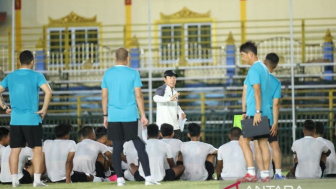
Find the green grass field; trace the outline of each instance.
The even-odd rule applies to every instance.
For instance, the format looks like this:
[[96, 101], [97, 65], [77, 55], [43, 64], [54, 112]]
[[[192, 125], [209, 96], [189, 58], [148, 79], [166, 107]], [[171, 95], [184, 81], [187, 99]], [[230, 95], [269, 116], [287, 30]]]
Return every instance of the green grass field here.
[[[273, 180], [269, 183], [244, 183], [239, 185], [239, 189], [302, 189], [336, 189], [336, 179], [312, 179], [310, 180], [283, 180], [281, 181], [277, 180]], [[174, 182], [161, 182], [161, 185], [151, 186], [145, 186], [143, 182], [127, 182], [125, 186], [119, 188], [132, 189], [140, 189], [144, 188], [147, 189], [151, 188], [166, 189], [210, 189], [208, 188], [222, 189], [234, 183], [234, 181], [199, 181], [195, 182], [191, 181], [176, 181]], [[61, 183], [53, 184], [48, 184], [47, 189], [79, 189], [86, 188], [95, 189], [114, 188], [118, 188], [115, 182], [105, 182], [103, 183], [79, 183], [65, 184]], [[26, 185], [21, 185], [18, 189], [33, 188], [31, 183]], [[0, 188], [11, 188], [11, 185], [0, 185]]]

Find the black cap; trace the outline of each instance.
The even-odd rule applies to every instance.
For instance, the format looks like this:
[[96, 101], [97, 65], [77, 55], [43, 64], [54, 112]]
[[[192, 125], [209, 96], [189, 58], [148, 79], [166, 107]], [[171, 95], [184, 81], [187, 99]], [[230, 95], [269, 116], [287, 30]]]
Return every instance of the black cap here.
[[164, 73], [164, 77], [169, 76], [173, 76], [178, 77], [178, 75], [174, 72], [176, 71], [170, 70], [166, 70]]

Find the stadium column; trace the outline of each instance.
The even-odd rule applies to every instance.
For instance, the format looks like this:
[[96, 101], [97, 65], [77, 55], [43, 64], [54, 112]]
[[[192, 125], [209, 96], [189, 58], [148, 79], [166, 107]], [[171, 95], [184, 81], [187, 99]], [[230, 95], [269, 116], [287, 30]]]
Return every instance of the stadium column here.
[[[226, 41], [226, 62], [227, 66], [234, 66], [235, 64], [235, 48], [234, 41], [233, 37], [232, 32], [230, 32]], [[233, 82], [233, 77], [235, 74], [235, 69], [234, 67], [230, 68], [232, 67], [228, 68], [227, 67], [227, 72], [226, 74], [228, 78], [226, 81], [227, 84], [232, 84]]]
[[241, 23], [241, 43], [244, 43], [246, 40], [246, 1], [248, 0], [240, 0], [240, 11], [241, 15], [240, 13]]
[[[324, 53], [324, 59], [329, 61], [331, 62], [335, 61], [333, 59], [333, 50], [334, 45], [332, 39], [331, 33], [329, 29], [328, 29], [324, 38], [324, 45], [323, 49]], [[327, 66], [325, 66], [324, 73], [327, 74], [332, 74], [334, 69], [333, 66], [329, 65]], [[331, 76], [325, 76], [325, 80], [332, 81], [333, 79], [333, 77]]]
[[[15, 0], [15, 29], [16, 27], [15, 35], [16, 47], [15, 45], [16, 52], [21, 52], [22, 45], [21, 32], [21, 16], [22, 0]], [[17, 61], [17, 69], [20, 66], [19, 61]]]
[[131, 12], [132, 0], [125, 0], [125, 4], [126, 12], [125, 10], [126, 16], [125, 14], [126, 18], [125, 30], [124, 41], [124, 45], [126, 49], [129, 49], [130, 47], [131, 36], [132, 32], [132, 28], [131, 23], [132, 23], [131, 16]]
[[134, 69], [140, 68], [140, 52], [139, 45], [140, 47], [138, 40], [136, 36], [133, 36], [129, 45], [130, 49], [130, 67], [132, 68], [136, 68]]

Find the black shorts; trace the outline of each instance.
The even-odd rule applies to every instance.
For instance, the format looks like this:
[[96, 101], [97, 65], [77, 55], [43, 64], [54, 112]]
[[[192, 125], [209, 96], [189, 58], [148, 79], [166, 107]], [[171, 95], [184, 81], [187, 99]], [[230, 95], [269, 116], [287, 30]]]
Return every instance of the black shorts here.
[[85, 173], [81, 172], [74, 171], [74, 172], [71, 176], [71, 181], [74, 182], [88, 182], [87, 175]]
[[10, 128], [10, 137], [11, 135], [10, 146], [12, 148], [16, 148], [25, 147], [26, 145], [26, 143], [28, 143], [28, 147], [33, 148], [42, 146], [42, 136], [43, 132], [42, 129], [42, 125], [40, 122], [40, 124], [36, 126], [32, 126], [16, 125], [15, 126], [11, 125]]
[[23, 175], [23, 177], [19, 180], [20, 184], [26, 184], [33, 183], [33, 179], [29, 172], [27, 170], [23, 169], [22, 171]]
[[167, 169], [166, 168], [165, 173], [164, 181], [174, 181], [175, 179], [175, 173], [173, 169]]
[[277, 133], [275, 136], [269, 135], [268, 139], [269, 143], [276, 141], [278, 141]]
[[136, 122], [108, 122], [108, 126], [107, 131], [108, 139], [113, 141], [116, 140], [127, 141], [135, 139], [138, 137], [138, 121], [134, 121]]

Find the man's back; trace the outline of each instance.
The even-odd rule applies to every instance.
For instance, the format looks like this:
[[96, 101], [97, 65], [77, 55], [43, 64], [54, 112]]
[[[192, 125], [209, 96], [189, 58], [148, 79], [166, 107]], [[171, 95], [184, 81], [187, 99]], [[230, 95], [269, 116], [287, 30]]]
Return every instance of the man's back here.
[[102, 88], [107, 88], [109, 92], [108, 95], [108, 121], [112, 122], [136, 121], [139, 117], [135, 95], [135, 91], [134, 88], [143, 86], [142, 85], [138, 71], [137, 71], [126, 66], [117, 65], [107, 70], [104, 75], [102, 83]]
[[[12, 178], [9, 165], [9, 158], [11, 151], [11, 150], [10, 146], [7, 146], [3, 152], [1, 162], [1, 166], [0, 181], [4, 183], [7, 182], [12, 182]], [[24, 166], [28, 159], [28, 158], [32, 158], [33, 154], [33, 152], [31, 148], [25, 147], [26, 148], [22, 148], [22, 149], [19, 156], [18, 171], [18, 179], [21, 179], [23, 176], [22, 169], [23, 171]]]
[[[150, 170], [152, 177], [155, 181], [162, 181], [165, 176], [165, 171], [164, 162], [165, 162], [167, 158], [173, 158], [172, 153], [169, 145], [163, 142], [158, 139], [148, 139], [147, 142], [146, 146], [146, 150], [148, 154], [149, 160]], [[140, 165], [139, 172], [142, 177], [144, 177], [143, 168], [142, 170], [142, 165]]]
[[95, 175], [95, 163], [97, 159], [97, 157], [99, 153], [104, 153], [109, 150], [107, 149], [106, 145], [100, 143], [89, 139], [84, 139], [84, 140], [77, 144], [76, 151], [73, 161], [73, 170], [76, 171], [81, 172], [88, 173], [92, 175]]
[[56, 139], [54, 140], [46, 140], [44, 143], [43, 149], [45, 156], [45, 160], [47, 172], [48, 176], [52, 182], [54, 182], [67, 179], [66, 178], [66, 171], [65, 167], [68, 155], [71, 152], [75, 152], [76, 150], [76, 144], [74, 141], [70, 140], [62, 140]]
[[188, 142], [184, 142], [181, 146], [181, 150], [183, 157], [183, 163], [185, 167], [185, 170], [181, 178], [183, 180], [206, 180], [208, 176], [208, 172], [205, 168], [205, 162], [208, 155], [214, 153], [215, 149], [212, 145], [205, 143], [197, 141], [190, 141]]
[[323, 152], [327, 152], [329, 149], [326, 144], [326, 143], [319, 141], [314, 138], [310, 136], [306, 136], [303, 138], [295, 141], [292, 146], [292, 151], [297, 154], [296, 155], [298, 160], [298, 164], [295, 173], [296, 178], [320, 178], [322, 173], [320, 166], [320, 162], [321, 156]]
[[246, 174], [246, 164], [243, 153], [238, 140], [234, 140], [227, 143], [221, 146], [218, 150], [218, 160], [222, 160], [223, 162], [223, 168], [221, 174], [222, 179], [225, 180], [235, 180], [242, 177]]
[[12, 110], [11, 115], [11, 125], [38, 125], [41, 121], [41, 117], [34, 112], [38, 112], [39, 87], [44, 84], [47, 83], [44, 76], [39, 73], [29, 69], [20, 69], [13, 72], [6, 77], [1, 83], [2, 86], [9, 89], [11, 106]]
[[326, 162], [326, 168], [324, 172], [325, 176], [327, 174], [336, 174], [336, 157], [335, 148], [334, 144], [330, 141], [321, 137], [319, 137], [315, 139], [318, 140], [322, 141], [326, 143], [328, 147], [331, 151], [330, 155], [327, 157]]

